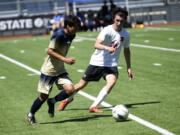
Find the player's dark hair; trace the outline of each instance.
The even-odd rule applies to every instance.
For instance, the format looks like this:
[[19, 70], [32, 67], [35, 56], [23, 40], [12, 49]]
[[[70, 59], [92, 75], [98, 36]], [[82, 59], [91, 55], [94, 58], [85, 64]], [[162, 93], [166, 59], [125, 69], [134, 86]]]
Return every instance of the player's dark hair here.
[[74, 27], [72, 26], [80, 28], [81, 24], [79, 18], [75, 16], [71, 15], [67, 15], [69, 16], [66, 16], [64, 23], [64, 28], [67, 28], [67, 25], [71, 27]]
[[113, 13], [113, 17], [112, 15], [113, 19], [114, 19], [116, 15], [120, 15], [118, 16], [125, 18], [123, 19], [127, 19], [128, 13], [128, 11], [124, 8], [118, 8], [114, 9]]

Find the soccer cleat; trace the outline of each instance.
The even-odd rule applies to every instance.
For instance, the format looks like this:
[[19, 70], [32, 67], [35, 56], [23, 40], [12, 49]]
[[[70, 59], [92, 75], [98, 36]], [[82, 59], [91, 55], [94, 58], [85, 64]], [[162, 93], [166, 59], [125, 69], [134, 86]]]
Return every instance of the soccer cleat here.
[[26, 118], [31, 125], [37, 125], [38, 123], [36, 121], [34, 116], [31, 117], [27, 115]]
[[48, 111], [49, 115], [51, 118], [54, 117], [54, 103], [51, 102], [51, 99], [48, 99], [47, 101], [48, 107]]
[[58, 111], [63, 111], [69, 103], [73, 101], [73, 97], [72, 100], [68, 102], [66, 99], [61, 102], [58, 107]]
[[96, 113], [101, 113], [105, 112], [99, 109], [97, 108], [99, 107], [92, 107], [90, 108], [89, 109], [90, 114], [91, 113], [95, 112]]

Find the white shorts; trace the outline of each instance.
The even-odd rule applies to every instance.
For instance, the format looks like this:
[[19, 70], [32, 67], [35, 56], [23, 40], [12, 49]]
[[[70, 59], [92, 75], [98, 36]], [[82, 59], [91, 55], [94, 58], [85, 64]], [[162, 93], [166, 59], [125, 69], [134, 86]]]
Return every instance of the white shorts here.
[[64, 73], [57, 76], [48, 76], [46, 75], [41, 73], [40, 78], [38, 85], [38, 91], [41, 93], [48, 94], [48, 96], [50, 92], [51, 92], [53, 84], [55, 83], [57, 86], [59, 90], [63, 89], [63, 86], [67, 84], [73, 85], [72, 84], [72, 82], [68, 75], [68, 73]]

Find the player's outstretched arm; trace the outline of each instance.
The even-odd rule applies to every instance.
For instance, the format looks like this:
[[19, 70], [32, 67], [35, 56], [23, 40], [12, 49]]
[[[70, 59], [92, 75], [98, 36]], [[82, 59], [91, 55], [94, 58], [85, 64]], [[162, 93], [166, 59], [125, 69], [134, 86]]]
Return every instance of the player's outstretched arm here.
[[52, 48], [48, 48], [47, 53], [47, 54], [56, 58], [59, 60], [71, 65], [75, 63], [75, 58], [72, 57], [68, 58], [65, 57], [55, 52]]

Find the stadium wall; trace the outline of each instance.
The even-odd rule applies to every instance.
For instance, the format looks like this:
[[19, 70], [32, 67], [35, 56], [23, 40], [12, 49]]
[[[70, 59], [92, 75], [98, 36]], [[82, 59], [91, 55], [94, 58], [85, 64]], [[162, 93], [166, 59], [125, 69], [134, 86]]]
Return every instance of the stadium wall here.
[[156, 6], [152, 7], [150, 6], [145, 8], [145, 7], [130, 8], [130, 19], [131, 23], [135, 24], [140, 23], [147, 25], [160, 24], [165, 24], [169, 23], [180, 22], [180, 4], [173, 4], [171, 5]]
[[50, 26], [49, 21], [52, 17], [54, 15], [41, 15], [41, 16], [23, 17], [17, 17], [1, 19], [0, 22], [0, 37], [18, 35], [29, 35], [29, 34], [33, 35], [48, 34], [49, 31], [48, 30]]
[[[0, 20], [0, 37], [12, 36], [21, 35], [33, 35], [48, 34], [49, 32], [50, 27], [49, 20], [52, 19], [53, 15], [51, 14], [46, 14], [41, 15], [24, 16], [18, 17], [18, 16], [2, 18]], [[163, 24], [173, 23], [180, 22], [180, 2], [175, 4], [160, 5], [154, 6], [149, 6], [145, 7], [141, 6], [131, 7], [129, 9], [130, 19], [130, 23], [142, 23], [146, 25]]]
[[180, 4], [173, 4], [175, 5], [167, 6], [166, 5], [167, 13], [168, 13], [167, 16], [167, 21], [170, 22], [180, 22]]

